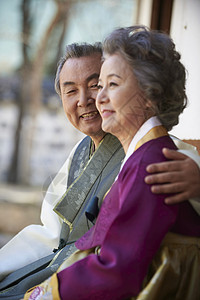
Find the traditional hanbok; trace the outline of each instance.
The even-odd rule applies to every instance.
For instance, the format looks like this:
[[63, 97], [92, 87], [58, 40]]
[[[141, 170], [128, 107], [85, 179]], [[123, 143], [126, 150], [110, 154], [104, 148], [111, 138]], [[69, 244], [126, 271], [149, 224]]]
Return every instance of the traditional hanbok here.
[[79, 250], [63, 263], [57, 272], [45, 282], [27, 292], [24, 299], [69, 299], [73, 300], [80, 299], [103, 299], [149, 299], [153, 300], [175, 299], [196, 300], [200, 299], [200, 288], [199, 284], [200, 272], [200, 218], [192, 206], [188, 201], [183, 203], [171, 206], [164, 204], [165, 195], [157, 195], [152, 193], [149, 185], [145, 184], [144, 179], [147, 174], [146, 168], [149, 164], [166, 160], [162, 153], [162, 147], [177, 149], [164, 127], [160, 125], [156, 117], [150, 119], [142, 126], [133, 139], [130, 145], [119, 175], [109, 192], [105, 197], [95, 226], [76, 242], [76, 246]]
[[[4, 277], [6, 272], [26, 261], [35, 257], [35, 261], [9, 274], [4, 280], [0, 282], [0, 299], [5, 299], [17, 300], [23, 297], [24, 293], [30, 288], [42, 282], [52, 275], [59, 267], [76, 249], [73, 243], [92, 227], [95, 220], [104, 195], [111, 185], [119, 172], [121, 161], [124, 157], [124, 151], [118, 139], [110, 134], [106, 134], [93, 154], [90, 152], [92, 142], [90, 137], [85, 137], [77, 147], [73, 156], [67, 176], [63, 173], [58, 174], [54, 182], [55, 190], [53, 194], [53, 184], [51, 185], [52, 189], [50, 187], [44, 200], [49, 202], [49, 206], [45, 206], [52, 209], [51, 216], [43, 226], [31, 225], [32, 231], [27, 228], [22, 232], [9, 244], [13, 245], [12, 249], [7, 245], [0, 252], [0, 271], [4, 270]], [[43, 236], [46, 232], [45, 241], [52, 238], [56, 231], [60, 238], [60, 243], [55, 245], [55, 250], [51, 249], [49, 255], [45, 256], [43, 247], [42, 246]], [[59, 214], [60, 224], [64, 224], [58, 233], [58, 227], [53, 217], [53, 209]], [[43, 257], [38, 260], [36, 254], [40, 254], [38, 246], [40, 245]], [[13, 256], [9, 257], [9, 249], [13, 251]], [[64, 187], [63, 195], [59, 197], [61, 191]], [[36, 239], [35, 244], [33, 242], [33, 237]], [[48, 228], [44, 226], [49, 224]], [[50, 235], [47, 234], [50, 229]], [[16, 241], [16, 247], [13, 246]], [[6, 257], [6, 248], [8, 251]], [[21, 252], [18, 251], [21, 247]], [[86, 217], [86, 213], [89, 218]]]

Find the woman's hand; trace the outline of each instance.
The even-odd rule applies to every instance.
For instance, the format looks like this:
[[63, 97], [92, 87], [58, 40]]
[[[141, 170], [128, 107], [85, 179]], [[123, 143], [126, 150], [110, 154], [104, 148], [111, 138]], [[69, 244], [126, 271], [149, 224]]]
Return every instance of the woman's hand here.
[[189, 199], [190, 198], [200, 197], [200, 170], [198, 166], [194, 160], [183, 154], [175, 150], [171, 150], [163, 147], [163, 153], [166, 158], [172, 160], [165, 162], [152, 164], [147, 167], [147, 172], [155, 174], [145, 176], [145, 182], [148, 184], [152, 184], [151, 191], [156, 194], [165, 193], [169, 194], [173, 193], [173, 195], [165, 198], [165, 204], [175, 204]]

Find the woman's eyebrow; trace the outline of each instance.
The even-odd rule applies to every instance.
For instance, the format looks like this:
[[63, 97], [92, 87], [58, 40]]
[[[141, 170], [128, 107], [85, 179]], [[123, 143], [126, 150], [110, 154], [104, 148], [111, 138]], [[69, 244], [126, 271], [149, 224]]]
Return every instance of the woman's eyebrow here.
[[113, 76], [121, 79], [121, 76], [118, 75], [114, 73], [112, 73], [107, 76], [108, 78], [113, 77]]
[[[107, 78], [113, 77], [113, 76], [118, 78], [121, 79], [122, 77], [114, 73], [112, 73], [108, 75]], [[103, 81], [102, 80], [99, 76], [99, 82]]]

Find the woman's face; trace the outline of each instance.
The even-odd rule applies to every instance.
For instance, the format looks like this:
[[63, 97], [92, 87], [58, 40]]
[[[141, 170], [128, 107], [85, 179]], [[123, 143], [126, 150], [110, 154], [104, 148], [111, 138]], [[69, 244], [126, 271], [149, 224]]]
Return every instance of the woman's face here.
[[116, 53], [105, 57], [105, 60], [102, 66], [99, 79], [99, 89], [96, 104], [102, 118], [102, 129], [118, 137], [126, 152], [126, 149], [130, 143], [133, 137], [142, 124], [147, 120], [147, 108], [149, 105], [149, 101], [145, 101], [142, 91], [139, 88], [138, 84], [131, 67], [120, 54]]

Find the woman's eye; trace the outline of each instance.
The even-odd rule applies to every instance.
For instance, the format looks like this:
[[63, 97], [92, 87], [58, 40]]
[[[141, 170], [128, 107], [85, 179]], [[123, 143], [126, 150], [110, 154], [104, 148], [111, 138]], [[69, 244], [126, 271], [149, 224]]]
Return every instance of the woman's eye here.
[[103, 88], [99, 83], [97, 86], [98, 90], [101, 90]]
[[114, 86], [118, 86], [118, 84], [114, 82], [110, 82], [109, 85], [110, 87]]

